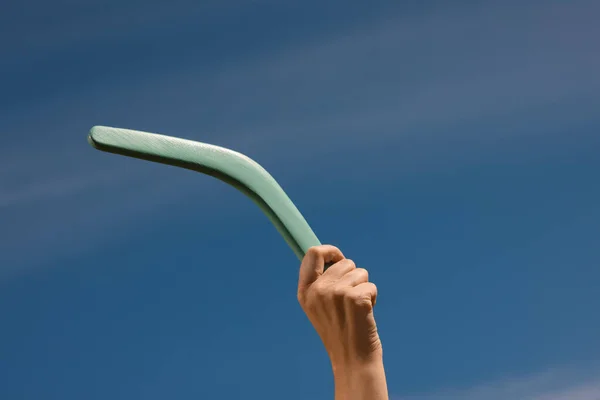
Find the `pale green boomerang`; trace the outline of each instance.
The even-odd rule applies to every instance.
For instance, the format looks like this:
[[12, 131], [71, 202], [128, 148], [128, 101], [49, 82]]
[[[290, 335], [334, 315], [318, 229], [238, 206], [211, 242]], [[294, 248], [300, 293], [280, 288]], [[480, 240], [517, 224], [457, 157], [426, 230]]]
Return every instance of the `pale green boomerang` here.
[[125, 129], [97, 126], [91, 129], [88, 138], [89, 143], [95, 148], [103, 151], [185, 168], [206, 174], [225, 182], [241, 191], [253, 200], [272, 222], [299, 259], [302, 259], [310, 247], [320, 245], [319, 240], [297, 208], [273, 177], [255, 161], [244, 155], [229, 149], [199, 142], [157, 134]]

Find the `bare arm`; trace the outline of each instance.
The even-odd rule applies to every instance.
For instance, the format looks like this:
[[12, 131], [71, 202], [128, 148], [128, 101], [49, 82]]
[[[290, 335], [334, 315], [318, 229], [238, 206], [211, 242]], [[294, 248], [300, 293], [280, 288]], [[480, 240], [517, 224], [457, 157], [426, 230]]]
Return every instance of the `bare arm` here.
[[370, 364], [354, 365], [347, 369], [336, 371], [334, 366], [335, 396], [335, 400], [388, 400], [387, 386], [384, 368], [382, 360]]
[[[382, 348], [373, 313], [373, 308], [376, 302], [377, 294], [377, 287], [368, 280], [368, 273], [365, 269], [357, 268], [351, 260], [345, 258], [338, 248], [331, 246], [318, 246], [310, 249], [301, 264], [298, 288], [298, 299], [302, 307], [321, 338], [329, 355], [332, 364], [335, 386], [335, 400], [388, 400], [387, 385], [384, 370]], [[324, 264], [334, 264], [324, 272]]]

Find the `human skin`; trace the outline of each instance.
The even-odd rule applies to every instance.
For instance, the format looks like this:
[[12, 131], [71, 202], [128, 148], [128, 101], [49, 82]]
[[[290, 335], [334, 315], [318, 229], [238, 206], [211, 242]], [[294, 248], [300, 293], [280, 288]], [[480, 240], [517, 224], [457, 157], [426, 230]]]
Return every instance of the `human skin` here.
[[[327, 244], [310, 248], [303, 259], [300, 268], [297, 297], [302, 308], [323, 342], [330, 359], [335, 383], [335, 400], [388, 400], [387, 386], [384, 368], [382, 347], [373, 312], [377, 296], [377, 288], [369, 279], [367, 270], [356, 267], [353, 261], [346, 258], [338, 248]], [[325, 264], [331, 266], [325, 270]]]

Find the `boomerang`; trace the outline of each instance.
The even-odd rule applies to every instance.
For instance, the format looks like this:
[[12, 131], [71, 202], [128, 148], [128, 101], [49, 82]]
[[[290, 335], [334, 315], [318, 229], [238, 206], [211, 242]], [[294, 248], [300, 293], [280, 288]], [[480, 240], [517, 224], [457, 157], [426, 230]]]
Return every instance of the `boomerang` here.
[[90, 131], [88, 138], [89, 143], [98, 150], [179, 167], [199, 172], [216, 178], [236, 188], [250, 198], [270, 220], [298, 258], [302, 259], [310, 247], [321, 245], [317, 237], [297, 208], [274, 178], [259, 164], [245, 155], [229, 149], [204, 143], [153, 133], [101, 126], [95, 126]]

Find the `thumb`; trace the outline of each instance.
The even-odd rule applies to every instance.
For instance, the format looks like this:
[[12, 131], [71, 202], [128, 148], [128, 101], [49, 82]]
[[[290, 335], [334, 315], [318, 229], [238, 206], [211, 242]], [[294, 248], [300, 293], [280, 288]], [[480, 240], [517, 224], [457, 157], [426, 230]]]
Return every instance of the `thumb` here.
[[321, 245], [309, 248], [301, 263], [299, 277], [299, 289], [308, 287], [318, 279], [324, 272], [325, 265], [335, 263], [344, 259], [344, 256], [338, 248], [330, 245]]

